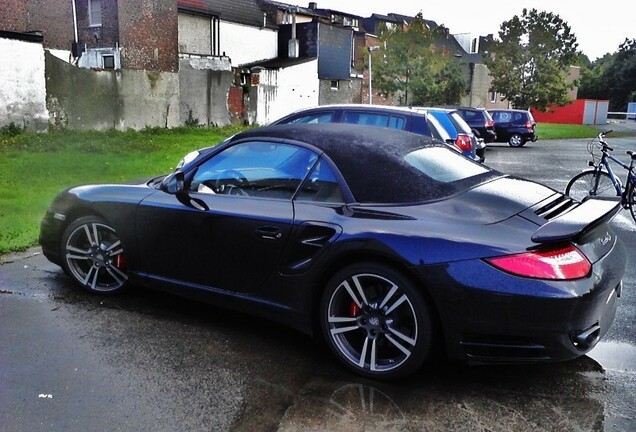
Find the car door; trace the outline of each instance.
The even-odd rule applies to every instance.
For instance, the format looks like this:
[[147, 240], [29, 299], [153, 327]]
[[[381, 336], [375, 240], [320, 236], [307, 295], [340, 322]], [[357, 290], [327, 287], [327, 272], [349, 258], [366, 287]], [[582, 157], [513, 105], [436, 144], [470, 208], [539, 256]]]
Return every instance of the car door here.
[[495, 128], [498, 140], [506, 141], [510, 135], [508, 130], [511, 126], [512, 117], [510, 113], [506, 111], [495, 111], [490, 113], [491, 114], [495, 123]]
[[148, 277], [169, 283], [204, 289], [209, 288], [244, 293], [257, 291], [278, 268], [280, 257], [292, 230], [293, 218], [292, 197], [317, 159], [317, 155], [308, 149], [292, 145], [269, 141], [249, 141], [230, 146], [199, 165], [186, 181], [187, 197], [197, 205], [184, 204], [174, 195], [163, 192], [157, 192], [142, 202], [137, 215], [137, 222], [142, 264]]

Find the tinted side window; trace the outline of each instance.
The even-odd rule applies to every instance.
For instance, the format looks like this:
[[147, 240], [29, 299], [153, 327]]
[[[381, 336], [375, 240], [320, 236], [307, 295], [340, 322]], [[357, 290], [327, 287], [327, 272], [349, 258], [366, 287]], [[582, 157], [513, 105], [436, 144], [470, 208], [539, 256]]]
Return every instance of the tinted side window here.
[[526, 117], [524, 113], [514, 113], [514, 123], [524, 123]]
[[406, 124], [406, 119], [402, 117], [378, 113], [368, 113], [352, 111], [349, 111], [344, 113], [342, 120], [343, 123], [365, 125], [382, 127], [386, 127], [403, 130]]
[[291, 145], [271, 142], [248, 142], [231, 146], [204, 163], [197, 169], [190, 186], [192, 192], [266, 198], [291, 199], [301, 183], [307, 176], [317, 159], [317, 155], [307, 149]]
[[303, 115], [287, 120], [281, 122], [278, 124], [313, 124], [332, 123], [334, 116], [334, 112], [321, 112], [317, 113], [314, 113]]
[[506, 112], [494, 112], [493, 115], [493, 120], [497, 123], [508, 123], [511, 121], [511, 117], [510, 113]]
[[320, 160], [303, 183], [300, 189], [296, 199], [302, 201], [325, 202], [336, 202], [340, 203], [344, 202], [343, 194], [335, 175], [328, 163], [323, 160]]
[[468, 122], [479, 122], [482, 118], [482, 117], [481, 113], [477, 111], [461, 110], [462, 111], [459, 111], [461, 116]]

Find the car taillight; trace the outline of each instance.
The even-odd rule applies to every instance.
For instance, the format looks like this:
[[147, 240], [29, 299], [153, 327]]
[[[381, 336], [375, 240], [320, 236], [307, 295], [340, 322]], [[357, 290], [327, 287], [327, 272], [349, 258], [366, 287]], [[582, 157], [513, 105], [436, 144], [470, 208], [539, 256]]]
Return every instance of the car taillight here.
[[526, 129], [530, 131], [532, 131], [534, 127], [534, 125], [532, 121], [528, 120], [525, 125]]
[[569, 280], [582, 278], [587, 276], [591, 270], [591, 265], [588, 259], [573, 245], [557, 249], [541, 250], [508, 256], [486, 259], [486, 261], [497, 268], [512, 274], [532, 278], [542, 279]]
[[488, 120], [485, 122], [485, 126], [488, 127], [494, 127], [494, 121], [490, 120]]
[[462, 151], [466, 151], [472, 149], [472, 141], [468, 135], [462, 134], [458, 134], [458, 135], [455, 141], [455, 145]]

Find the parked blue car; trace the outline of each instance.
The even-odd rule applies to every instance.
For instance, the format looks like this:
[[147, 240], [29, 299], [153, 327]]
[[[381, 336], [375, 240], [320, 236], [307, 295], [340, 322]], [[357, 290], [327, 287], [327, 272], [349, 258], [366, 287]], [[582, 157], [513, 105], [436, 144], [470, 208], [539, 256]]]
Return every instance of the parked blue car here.
[[432, 107], [414, 107], [413, 109], [417, 111], [426, 112], [438, 121], [451, 137], [452, 141], [457, 147], [461, 149], [464, 155], [472, 159], [483, 163], [485, 159], [485, 151], [486, 145], [483, 139], [478, 139], [472, 131], [472, 129], [455, 109]]

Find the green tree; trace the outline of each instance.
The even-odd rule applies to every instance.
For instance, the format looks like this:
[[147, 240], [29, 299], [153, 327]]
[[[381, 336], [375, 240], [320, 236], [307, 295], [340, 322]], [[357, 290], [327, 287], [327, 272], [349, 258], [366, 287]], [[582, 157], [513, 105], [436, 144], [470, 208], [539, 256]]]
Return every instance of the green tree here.
[[492, 44], [490, 56], [484, 59], [492, 77], [492, 90], [505, 95], [515, 108], [526, 109], [532, 107], [545, 111], [550, 104], [563, 105], [570, 101], [567, 93], [577, 84], [568, 81], [569, 67], [577, 62], [577, 41], [568, 24], [557, 15], [547, 12], [539, 12], [535, 9], [523, 9], [522, 14], [502, 23], [499, 32], [499, 40]]
[[404, 105], [454, 104], [460, 101], [461, 96], [465, 94], [466, 86], [461, 69], [454, 58], [446, 54], [443, 49], [436, 46], [436, 42], [446, 38], [446, 28], [440, 27], [432, 30], [427, 28], [420, 12], [406, 29], [399, 27], [383, 30], [380, 35], [383, 49], [372, 53], [373, 69], [373, 87], [384, 93], [401, 96]]
[[626, 39], [619, 47], [617, 53], [607, 54], [582, 70], [578, 94], [580, 98], [601, 99], [610, 99], [609, 110], [623, 112], [627, 110], [627, 103], [636, 100], [636, 39]]
[[610, 111], [626, 111], [628, 102], [635, 100], [636, 94], [636, 39], [626, 40], [619, 48], [614, 59], [603, 73], [604, 80], [609, 83], [609, 87]]

